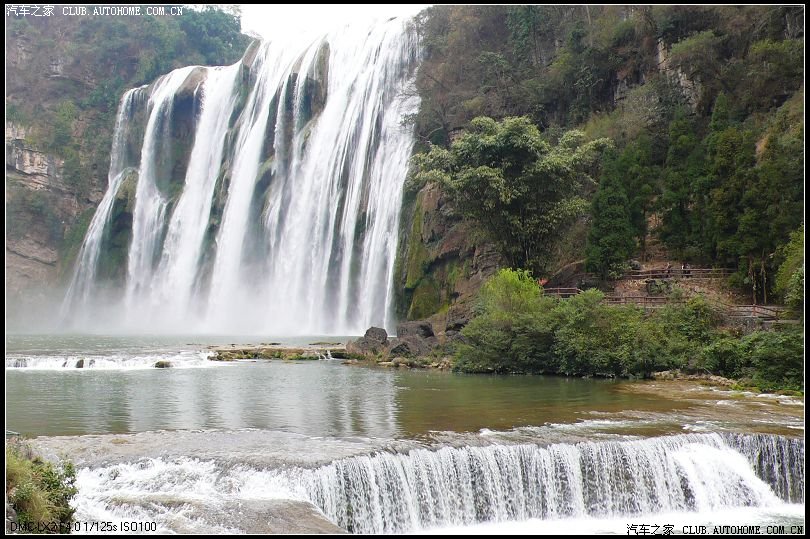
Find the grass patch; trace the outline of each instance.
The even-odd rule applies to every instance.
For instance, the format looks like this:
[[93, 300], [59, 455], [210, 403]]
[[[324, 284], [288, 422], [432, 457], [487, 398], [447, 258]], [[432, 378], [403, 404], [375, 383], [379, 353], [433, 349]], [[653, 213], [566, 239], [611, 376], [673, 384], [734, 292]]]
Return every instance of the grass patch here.
[[57, 466], [43, 460], [33, 452], [29, 446], [20, 440], [13, 439], [6, 442], [6, 494], [8, 501], [17, 513], [17, 522], [20, 526], [19, 532], [48, 528], [58, 529], [62, 533], [69, 533], [73, 520], [74, 510], [69, 504], [77, 491], [75, 487], [75, 470], [71, 462], [66, 462]]

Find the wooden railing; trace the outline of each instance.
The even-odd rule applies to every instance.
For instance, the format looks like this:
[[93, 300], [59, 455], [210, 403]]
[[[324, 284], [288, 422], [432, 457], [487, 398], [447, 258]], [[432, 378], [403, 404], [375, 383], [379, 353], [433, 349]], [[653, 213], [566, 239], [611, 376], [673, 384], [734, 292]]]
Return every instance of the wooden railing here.
[[[734, 305], [715, 300], [710, 300], [710, 304], [717, 310], [722, 312], [726, 316], [732, 318], [755, 318], [763, 320], [777, 320], [783, 317], [789, 310], [784, 307], [769, 305]], [[666, 296], [620, 296], [606, 295], [602, 301], [610, 305], [632, 305], [639, 306], [647, 310], [661, 308], [667, 305], [674, 305], [687, 303], [685, 298], [677, 299]], [[565, 299], [577, 295], [583, 291], [578, 288], [545, 288], [545, 294]]]
[[687, 269], [675, 268], [659, 268], [661, 269], [631, 270], [623, 274], [619, 279], [624, 280], [649, 279], [709, 279], [724, 278], [734, 273], [734, 270], [729, 268], [691, 268]]
[[670, 304], [680, 304], [685, 302], [685, 300], [675, 299], [665, 296], [604, 296], [604, 302], [611, 305], [633, 305], [640, 306], [646, 309], [651, 309], [660, 308]]
[[578, 294], [582, 292], [582, 290], [578, 288], [558, 288], [544, 288], [544, 294], [558, 297], [563, 298], [567, 298]]
[[715, 300], [711, 303], [724, 312], [726, 316], [734, 318], [757, 318], [765, 320], [777, 320], [784, 316], [790, 310], [784, 307], [771, 305], [735, 305], [729, 304]]

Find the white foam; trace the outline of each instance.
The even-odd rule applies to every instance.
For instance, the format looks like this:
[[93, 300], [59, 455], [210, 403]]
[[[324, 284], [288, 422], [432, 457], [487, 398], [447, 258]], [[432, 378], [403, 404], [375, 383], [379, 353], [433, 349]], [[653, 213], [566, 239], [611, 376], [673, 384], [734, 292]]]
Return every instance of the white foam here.
[[178, 352], [130, 354], [132, 353], [95, 354], [77, 355], [37, 355], [15, 354], [6, 356], [6, 368], [23, 371], [46, 370], [53, 371], [80, 372], [106, 370], [131, 370], [155, 368], [155, 364], [160, 361], [169, 362], [172, 368], [180, 369], [193, 368], [211, 368], [225, 365], [225, 363], [210, 360], [212, 353], [201, 351], [182, 351]]

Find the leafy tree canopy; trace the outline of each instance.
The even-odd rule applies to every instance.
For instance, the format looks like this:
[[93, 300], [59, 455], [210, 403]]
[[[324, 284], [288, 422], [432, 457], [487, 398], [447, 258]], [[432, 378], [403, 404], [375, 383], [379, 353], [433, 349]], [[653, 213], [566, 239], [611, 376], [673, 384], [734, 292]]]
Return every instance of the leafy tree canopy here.
[[453, 143], [449, 150], [434, 146], [426, 153], [415, 156], [414, 182], [418, 185], [430, 181], [439, 182], [447, 189], [460, 212], [478, 225], [500, 249], [503, 256], [514, 266], [543, 272], [547, 261], [545, 257], [559, 229], [586, 211], [587, 203], [582, 196], [583, 188], [594, 184], [593, 174], [598, 171], [601, 154], [611, 145], [609, 138], [586, 142], [581, 131], [566, 131], [555, 146], [544, 138], [537, 127], [526, 117], [507, 118], [499, 122], [487, 117], [478, 117], [471, 122], [470, 129]]

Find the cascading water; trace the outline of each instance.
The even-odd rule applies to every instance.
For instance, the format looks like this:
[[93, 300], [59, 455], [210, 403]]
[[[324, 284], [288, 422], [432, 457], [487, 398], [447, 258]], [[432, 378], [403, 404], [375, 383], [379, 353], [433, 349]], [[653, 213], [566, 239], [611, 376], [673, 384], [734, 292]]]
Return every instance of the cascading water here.
[[149, 298], [153, 301], [152, 308], [161, 307], [167, 310], [169, 317], [176, 319], [185, 315], [198, 277], [197, 273], [212, 204], [214, 191], [221, 164], [228, 124], [236, 102], [234, 90], [241, 63], [229, 67], [210, 69], [203, 84], [204, 100], [198, 124], [198, 133], [191, 153], [183, 191], [180, 196], [169, 223], [162, 254], [154, 280], [156, 287]]
[[[134, 463], [121, 463], [79, 473], [78, 517], [85, 520], [128, 519], [158, 520], [169, 529], [184, 516], [170, 508], [194, 506], [198, 515], [238, 500], [240, 507], [266, 500], [281, 499], [307, 501], [318, 507], [326, 517], [348, 531], [358, 533], [392, 533], [451, 526], [468, 526], [485, 522], [567, 519], [581, 523], [590, 519], [669, 513], [703, 515], [734, 508], [778, 509], [804, 501], [804, 440], [770, 435], [692, 434], [636, 440], [544, 445], [491, 445], [416, 449], [406, 453], [383, 452], [340, 459], [318, 468], [287, 467], [268, 469], [236, 464], [231, 458], [221, 462], [192, 459], [147, 459]], [[164, 499], [170, 502], [169, 508], [156, 510], [154, 505]], [[197, 521], [202, 530], [219, 523]], [[192, 530], [196, 523], [185, 523]]]
[[143, 93], [143, 88], [128, 90], [122, 97], [117, 114], [111, 151], [111, 161], [108, 177], [108, 188], [99, 205], [90, 223], [78, 256], [72, 280], [68, 288], [62, 308], [62, 318], [66, 319], [69, 315], [87, 315], [89, 305], [94, 288], [104, 232], [109, 223], [115, 198], [128, 171], [125, 154], [126, 152], [125, 143], [130, 122], [129, 121], [133, 114], [133, 105]]
[[726, 440], [719, 434], [702, 434], [624, 442], [557, 444], [545, 447], [532, 445], [443, 448], [437, 451], [416, 450], [406, 454], [383, 454], [340, 460], [320, 469], [305, 472], [291, 482], [303, 484], [301, 492], [342, 528], [358, 533], [388, 533], [451, 525], [467, 525], [488, 521], [614, 516], [679, 511], [700, 511], [739, 506], [766, 506], [780, 503], [780, 499], [763, 479], [770, 480], [788, 501], [804, 501], [803, 487], [790, 496], [778, 485], [796, 482], [803, 474], [803, 441], [787, 447], [793, 454], [793, 467], [759, 479], [750, 461], [736, 449], [736, 444], [760, 449], [775, 444], [773, 436], [748, 437]]
[[155, 256], [163, 224], [167, 202], [158, 189], [157, 182], [159, 154], [163, 148], [161, 142], [167, 139], [167, 135], [170, 125], [175, 94], [194, 67], [187, 67], [175, 71], [161, 78], [156, 82], [149, 99], [149, 117], [147, 122], [142, 150], [137, 184], [131, 246], [129, 250], [125, 304], [129, 314], [141, 295], [145, 294], [153, 273]]
[[[392, 286], [402, 188], [413, 143], [412, 131], [402, 121], [418, 110], [418, 99], [411, 87], [418, 56], [418, 40], [406, 21], [394, 19], [364, 28], [348, 27], [313, 40], [252, 45], [241, 62], [226, 68], [186, 67], [164, 76], [143, 91], [149, 102], [137, 120], [144, 124], [125, 270], [110, 273], [125, 276], [118, 319], [93, 317], [92, 312], [102, 312], [92, 299], [103, 285], [97, 271], [105, 233], [122, 180], [121, 166], [113, 156], [108, 189], [87, 234], [62, 311], [75, 328], [137, 331], [302, 334], [359, 334], [372, 324], [392, 328]], [[113, 144], [114, 156], [135, 122], [124, 98]]]

